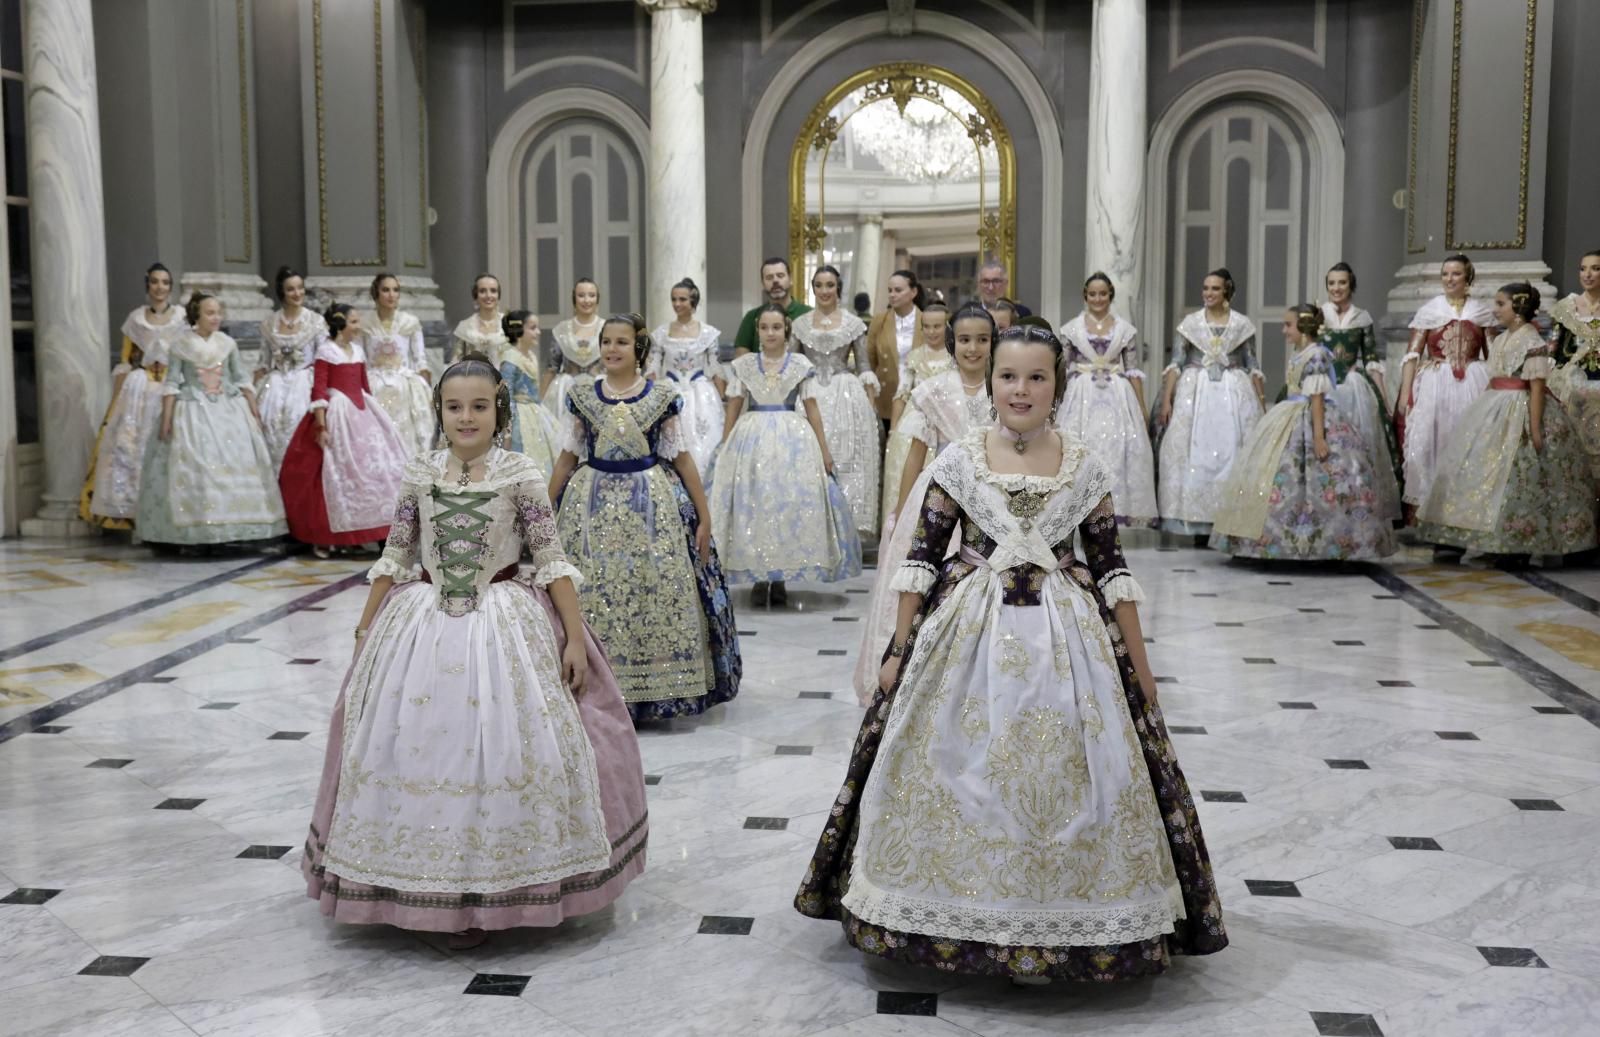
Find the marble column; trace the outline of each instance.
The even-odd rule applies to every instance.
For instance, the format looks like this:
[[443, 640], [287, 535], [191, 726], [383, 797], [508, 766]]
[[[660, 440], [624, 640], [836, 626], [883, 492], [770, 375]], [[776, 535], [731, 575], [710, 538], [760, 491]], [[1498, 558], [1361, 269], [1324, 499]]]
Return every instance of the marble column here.
[[651, 326], [671, 319], [670, 287], [685, 276], [706, 289], [706, 152], [702, 17], [716, 9], [716, 0], [638, 0], [652, 15], [651, 60], [649, 188], [644, 311]]
[[853, 288], [850, 297], [843, 301], [847, 305], [851, 304], [855, 293], [866, 292], [871, 296], [874, 308], [881, 309], [885, 307], [884, 289], [879, 282], [879, 272], [883, 231], [883, 213], [862, 213], [859, 218], [857, 233], [857, 244], [852, 273]]
[[1451, 3], [1427, 0], [1416, 8], [1413, 43], [1410, 118], [1412, 148], [1408, 159], [1404, 259], [1390, 294], [1383, 326], [1392, 358], [1404, 349], [1407, 322], [1421, 305], [1439, 292], [1439, 268], [1446, 255], [1464, 251], [1474, 262], [1477, 275], [1471, 294], [1489, 299], [1502, 283], [1528, 280], [1549, 305], [1556, 295], [1544, 257], [1544, 190], [1547, 155], [1553, 12], [1553, 0], [1530, 0], [1526, 3]]
[[[1093, 14], [1087, 169], [1087, 199], [1084, 272], [1103, 271], [1111, 277], [1116, 288], [1115, 310], [1125, 316], [1137, 312], [1142, 289], [1144, 233], [1144, 190], [1147, 125], [1146, 55], [1147, 51], [1146, 0], [1095, 0]], [[1064, 320], [1072, 314], [1064, 312], [1051, 318]], [[1069, 285], [1068, 300], [1077, 298]]]
[[90, 535], [94, 530], [77, 519], [77, 505], [98, 422], [108, 402], [109, 388], [103, 339], [108, 310], [99, 116], [90, 0], [27, 0], [25, 14], [28, 79], [26, 89], [33, 295], [44, 472], [43, 505], [36, 516], [21, 523], [24, 536]]

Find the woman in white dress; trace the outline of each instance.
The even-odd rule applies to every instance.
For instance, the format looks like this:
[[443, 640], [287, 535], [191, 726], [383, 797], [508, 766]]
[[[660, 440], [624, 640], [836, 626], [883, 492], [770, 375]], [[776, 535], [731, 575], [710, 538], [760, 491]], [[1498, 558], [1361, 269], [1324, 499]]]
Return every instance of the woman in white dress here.
[[429, 449], [433, 441], [434, 421], [431, 409], [430, 373], [420, 321], [414, 315], [398, 310], [401, 293], [398, 277], [389, 273], [381, 273], [374, 278], [369, 293], [375, 304], [374, 317], [362, 323], [363, 342], [370, 385], [375, 399], [392, 421], [411, 455]]
[[561, 440], [557, 419], [541, 404], [539, 395], [540, 367], [537, 355], [540, 332], [538, 317], [529, 311], [518, 309], [507, 314], [502, 323], [507, 342], [500, 364], [500, 374], [511, 395], [514, 420], [509, 431], [509, 448], [532, 457], [543, 473], [553, 472]]
[[954, 360], [946, 345], [949, 335], [949, 311], [943, 302], [930, 302], [920, 310], [918, 330], [921, 341], [909, 351], [901, 368], [891, 411], [891, 427], [885, 450], [880, 521], [887, 526], [890, 513], [897, 503], [912, 439], [898, 426], [916, 386], [954, 368]]
[[876, 537], [879, 527], [880, 427], [874, 404], [880, 383], [871, 369], [865, 346], [867, 327], [858, 317], [840, 308], [840, 274], [834, 266], [824, 265], [813, 274], [812, 285], [815, 307], [793, 320], [792, 336], [814, 367], [813, 397], [817, 402], [838, 480], [850, 504], [858, 533], [864, 537]]
[[602, 373], [599, 358], [599, 335], [602, 321], [598, 313], [600, 297], [597, 283], [590, 278], [581, 278], [575, 283], [572, 293], [574, 316], [560, 321], [552, 331], [552, 352], [542, 378], [541, 394], [543, 402], [563, 428], [568, 418], [565, 401], [567, 392], [576, 380], [590, 381]]
[[1112, 500], [1120, 524], [1147, 528], [1158, 523], [1153, 453], [1149, 438], [1143, 389], [1144, 373], [1139, 366], [1139, 344], [1135, 327], [1110, 312], [1116, 289], [1107, 275], [1097, 271], [1084, 284], [1085, 310], [1063, 327], [1061, 336], [1066, 352], [1067, 389], [1059, 416], [1059, 428], [1068, 438], [1086, 445], [1112, 476]]
[[963, 305], [952, 320], [950, 341], [956, 367], [922, 382], [913, 392], [899, 425], [910, 443], [894, 511], [890, 515], [878, 550], [877, 567], [855, 668], [855, 685], [860, 703], [867, 706], [877, 689], [879, 667], [894, 631], [899, 596], [889, 588], [892, 579], [911, 547], [916, 528], [915, 521], [899, 521], [908, 501], [920, 501], [933, 474], [927, 459], [937, 456], [972, 429], [992, 424], [994, 419], [985, 385], [991, 348], [997, 334], [995, 318], [981, 303]]
[[80, 502], [80, 517], [107, 529], [131, 529], [137, 509], [144, 459], [150, 438], [158, 426], [171, 344], [191, 330], [180, 309], [171, 303], [173, 284], [171, 272], [158, 262], [145, 271], [147, 303], [131, 311], [122, 326], [122, 362], [116, 367], [112, 401], [98, 439]]
[[451, 358], [459, 359], [469, 354], [480, 354], [498, 369], [501, 362], [501, 354], [508, 345], [502, 327], [503, 314], [500, 309], [500, 286], [497, 276], [483, 272], [474, 280], [473, 293], [475, 313], [459, 322], [453, 333]]
[[1583, 445], [1596, 487], [1600, 490], [1600, 249], [1583, 254], [1580, 259], [1579, 278], [1581, 291], [1570, 294], [1552, 307], [1554, 356], [1558, 369], [1551, 377], [1549, 387], [1566, 408]]
[[1439, 460], [1452, 443], [1459, 418], [1487, 388], [1490, 376], [1486, 360], [1489, 328], [1495, 323], [1492, 309], [1486, 301], [1468, 296], [1476, 272], [1468, 256], [1456, 253], [1441, 264], [1442, 293], [1423, 305], [1412, 319], [1409, 347], [1402, 366], [1401, 384], [1395, 407], [1395, 423], [1400, 434], [1404, 458], [1403, 499], [1409, 525], [1415, 523], [1416, 508], [1428, 499]]
[[723, 436], [725, 413], [721, 397], [726, 385], [718, 359], [721, 332], [714, 326], [701, 322], [696, 315], [701, 298], [700, 290], [692, 279], [685, 278], [671, 288], [671, 304], [676, 318], [671, 324], [658, 326], [652, 335], [655, 347], [651, 352], [645, 375], [654, 379], [665, 377], [678, 389], [682, 402], [678, 423], [699, 472], [709, 481], [712, 461]]
[[261, 341], [260, 364], [254, 378], [263, 435], [275, 466], [280, 466], [291, 438], [311, 405], [312, 368], [317, 344], [329, 334], [321, 315], [305, 306], [306, 292], [303, 275], [286, 265], [278, 270], [274, 280], [274, 291], [280, 306], [260, 324]]
[[1256, 329], [1249, 318], [1231, 308], [1235, 284], [1227, 269], [1209, 272], [1202, 283], [1203, 310], [1189, 314], [1178, 327], [1171, 361], [1163, 372], [1158, 473], [1158, 503], [1163, 531], [1195, 536], [1197, 546], [1205, 546], [1220, 499], [1221, 484], [1242, 443], [1264, 411], [1264, 379], [1256, 357]]
[[1379, 517], [1392, 523], [1401, 519], [1398, 444], [1395, 440], [1384, 397], [1384, 368], [1371, 315], [1353, 303], [1357, 277], [1348, 263], [1340, 262], [1331, 267], [1324, 280], [1329, 299], [1321, 306], [1323, 326], [1321, 343], [1331, 352], [1335, 367], [1335, 387], [1329, 398], [1360, 435], [1368, 453]]
[[1087, 449], [1055, 431], [1050, 415], [1060, 397], [1061, 345], [1049, 330], [1030, 326], [1004, 332], [993, 352], [990, 393], [999, 415], [997, 425], [971, 431], [935, 461], [933, 478], [916, 508], [917, 540], [892, 583], [900, 596], [895, 638], [880, 669], [879, 686], [794, 903], [801, 914], [840, 921], [846, 941], [866, 954], [943, 971], [1020, 979], [1118, 981], [1163, 972], [1174, 954], [1212, 954], [1228, 942], [1194, 803], [1161, 716], [1136, 604], [1144, 597], [1121, 554], [1107, 473]]
[[142, 474], [136, 524], [142, 540], [153, 544], [187, 546], [237, 544], [275, 539], [289, 532], [272, 461], [256, 416], [256, 402], [235, 341], [221, 330], [222, 308], [217, 297], [195, 291], [185, 307], [190, 331], [171, 345], [158, 434], [150, 441]]

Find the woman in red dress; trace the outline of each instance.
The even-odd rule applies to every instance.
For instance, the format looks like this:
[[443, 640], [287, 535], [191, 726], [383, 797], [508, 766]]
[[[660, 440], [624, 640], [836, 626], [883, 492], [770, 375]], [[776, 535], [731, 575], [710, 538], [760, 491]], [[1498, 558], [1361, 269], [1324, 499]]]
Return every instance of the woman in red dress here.
[[332, 547], [357, 547], [383, 541], [388, 536], [393, 504], [409, 454], [399, 433], [370, 393], [361, 338], [360, 316], [350, 304], [336, 303], [324, 314], [331, 336], [319, 342], [315, 355], [310, 409], [298, 426], [289, 444], [278, 478], [292, 537], [315, 547], [318, 557], [326, 557]]

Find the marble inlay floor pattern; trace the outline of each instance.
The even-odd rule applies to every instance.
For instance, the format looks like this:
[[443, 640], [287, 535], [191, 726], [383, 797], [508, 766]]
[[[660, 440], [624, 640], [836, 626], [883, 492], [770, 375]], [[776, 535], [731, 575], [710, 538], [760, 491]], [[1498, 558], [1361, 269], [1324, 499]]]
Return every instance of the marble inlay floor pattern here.
[[517, 931], [456, 953], [437, 937], [329, 924], [306, 898], [298, 869], [332, 706], [364, 593], [357, 562], [266, 559], [170, 560], [109, 543], [0, 542], [0, 1033], [111, 1035], [407, 1035], [499, 1032], [548, 1035], [907, 1035], [1013, 1037], [1069, 1033], [1237, 1037], [1345, 1034], [1553, 1037], [1600, 1032], [1600, 571], [1579, 568], [1517, 575], [1408, 561], [1341, 571], [1236, 566], [1207, 551], [1135, 548], [1128, 558], [1150, 597], [1143, 610], [1162, 701], [1208, 837], [1233, 946], [1207, 959], [1178, 959], [1166, 977], [1115, 987], [1028, 987], [884, 965], [845, 946], [837, 926], [801, 918], [789, 905], [837, 786], [861, 715], [848, 684], [870, 576], [825, 589], [792, 586], [787, 609], [757, 609], [737, 593], [746, 678], [739, 698], [704, 717], [640, 730], [651, 808], [650, 867], [614, 908], [549, 931]]

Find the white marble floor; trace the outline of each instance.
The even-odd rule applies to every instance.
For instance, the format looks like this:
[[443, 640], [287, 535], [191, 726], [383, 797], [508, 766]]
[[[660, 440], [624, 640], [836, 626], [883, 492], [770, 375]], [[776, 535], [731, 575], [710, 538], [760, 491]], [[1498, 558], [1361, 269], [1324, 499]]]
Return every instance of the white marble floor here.
[[1150, 594], [1145, 620], [1165, 708], [1209, 841], [1233, 945], [1212, 957], [1179, 960], [1165, 977], [1114, 988], [1023, 988], [877, 964], [845, 946], [837, 926], [800, 917], [789, 904], [843, 770], [860, 715], [847, 686], [866, 582], [792, 594], [789, 608], [741, 612], [747, 678], [739, 699], [704, 718], [641, 731], [653, 813], [649, 869], [613, 909], [551, 931], [506, 933], [467, 953], [402, 931], [332, 926], [305, 897], [298, 867], [332, 704], [362, 596], [356, 562], [301, 559], [173, 561], [110, 544], [0, 543], [0, 1034], [542, 1035], [1145, 1035], [1580, 1035], [1600, 1032], [1600, 571], [1584, 569], [1518, 575], [1410, 561], [1344, 572], [1237, 567], [1206, 551], [1135, 549], [1129, 559]]

